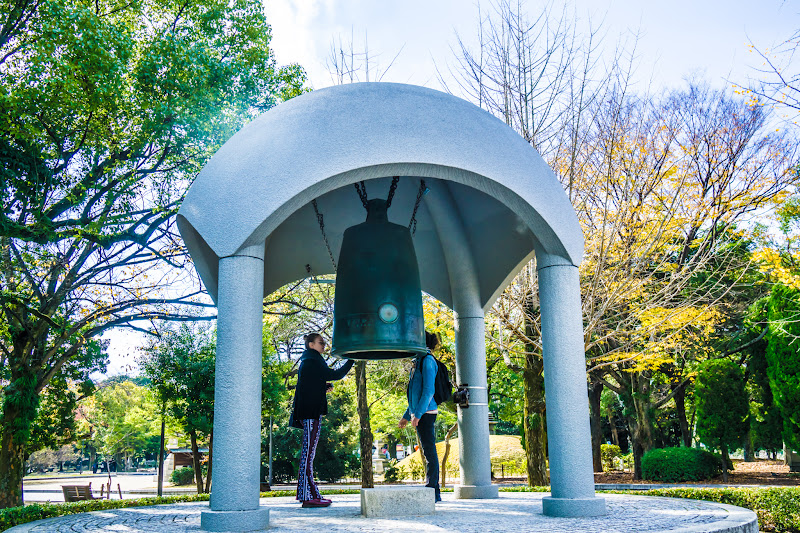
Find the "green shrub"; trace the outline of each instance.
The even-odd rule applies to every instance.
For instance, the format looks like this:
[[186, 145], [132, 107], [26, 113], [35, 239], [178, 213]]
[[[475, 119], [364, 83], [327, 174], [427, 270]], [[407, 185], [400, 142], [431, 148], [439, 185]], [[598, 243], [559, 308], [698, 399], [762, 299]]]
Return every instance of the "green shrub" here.
[[615, 470], [614, 459], [621, 457], [621, 451], [619, 446], [611, 444], [601, 444], [601, 459], [604, 471]]
[[389, 483], [395, 483], [403, 479], [409, 475], [405, 472], [405, 468], [398, 466], [398, 461], [395, 459], [391, 459], [387, 465], [384, 472], [384, 482]]
[[623, 461], [623, 469], [631, 471], [634, 469], [634, 455], [632, 451], [626, 454], [620, 456]]
[[423, 479], [425, 475], [425, 466], [422, 461], [420, 457], [412, 455], [409, 461], [409, 473], [412, 479]]
[[170, 477], [171, 482], [177, 485], [185, 485], [192, 484], [194, 480], [194, 473], [192, 467], [182, 467], [174, 470]]
[[707, 451], [695, 448], [678, 447], [651, 450], [642, 457], [642, 475], [644, 479], [670, 483], [688, 481], [699, 481], [709, 479], [722, 472], [722, 459], [717, 455]]

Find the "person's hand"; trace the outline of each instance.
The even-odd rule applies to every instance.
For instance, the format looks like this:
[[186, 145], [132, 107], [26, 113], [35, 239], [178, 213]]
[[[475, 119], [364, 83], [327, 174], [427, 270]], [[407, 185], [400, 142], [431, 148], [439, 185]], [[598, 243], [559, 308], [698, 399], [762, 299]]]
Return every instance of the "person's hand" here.
[[412, 426], [416, 428], [418, 426], [420, 419], [412, 415], [411, 422]]
[[408, 422], [409, 421], [404, 418], [401, 418], [398, 423], [398, 427], [401, 429], [405, 428]]

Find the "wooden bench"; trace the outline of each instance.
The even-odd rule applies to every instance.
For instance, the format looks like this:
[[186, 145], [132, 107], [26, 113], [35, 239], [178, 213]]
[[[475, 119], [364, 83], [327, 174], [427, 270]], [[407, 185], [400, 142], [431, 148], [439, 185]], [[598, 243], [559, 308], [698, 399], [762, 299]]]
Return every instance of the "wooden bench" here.
[[69, 502], [98, 499], [93, 496], [91, 488], [91, 482], [87, 485], [62, 485], [62, 489], [65, 502]]

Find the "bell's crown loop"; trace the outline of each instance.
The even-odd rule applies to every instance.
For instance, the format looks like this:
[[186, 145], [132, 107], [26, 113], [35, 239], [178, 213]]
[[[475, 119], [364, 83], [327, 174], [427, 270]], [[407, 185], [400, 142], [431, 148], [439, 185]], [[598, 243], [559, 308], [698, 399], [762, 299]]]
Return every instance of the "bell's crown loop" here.
[[388, 222], [388, 212], [387, 201], [382, 199], [372, 199], [367, 201], [367, 216], [366, 221], [370, 223], [383, 222]]

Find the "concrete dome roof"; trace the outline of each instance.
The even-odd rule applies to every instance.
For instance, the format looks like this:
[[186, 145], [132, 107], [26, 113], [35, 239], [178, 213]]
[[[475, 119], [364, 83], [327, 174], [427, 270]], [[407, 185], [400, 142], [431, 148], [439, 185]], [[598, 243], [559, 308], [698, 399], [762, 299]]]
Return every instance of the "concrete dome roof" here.
[[[560, 183], [538, 153], [512, 129], [485, 111], [457, 97], [422, 87], [387, 83], [362, 83], [332, 87], [308, 93], [277, 106], [246, 125], [217, 151], [193, 182], [178, 214], [178, 227], [206, 287], [216, 301], [218, 260], [245, 247], [265, 243], [265, 295], [288, 283], [308, 276], [306, 266], [316, 275], [334, 272], [310, 201], [317, 199], [334, 256], [338, 256], [343, 230], [364, 220], [365, 212], [352, 184], [364, 180], [370, 197], [386, 197], [392, 175], [402, 176], [388, 217], [393, 223], [408, 224], [421, 177], [430, 188], [419, 209], [415, 245], [420, 264], [422, 289], [452, 307], [452, 288], [459, 280], [451, 280], [444, 257], [449, 237], [435, 218], [445, 216], [463, 228], [478, 280], [481, 304], [487, 308], [535, 251], [541, 261], [579, 265], [583, 251], [583, 239], [577, 217]], [[431, 208], [446, 211], [432, 214]]]

